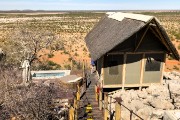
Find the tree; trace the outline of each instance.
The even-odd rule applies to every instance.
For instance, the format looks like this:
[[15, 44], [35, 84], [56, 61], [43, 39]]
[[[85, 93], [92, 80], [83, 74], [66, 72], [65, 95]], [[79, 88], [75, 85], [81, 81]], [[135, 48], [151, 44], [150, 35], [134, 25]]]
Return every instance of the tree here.
[[[1, 95], [0, 102], [0, 120], [10, 119], [10, 117], [15, 117], [20, 119], [31, 120], [48, 120], [50, 116], [51, 117], [55, 118], [53, 120], [61, 119], [57, 112], [54, 111], [50, 108], [52, 107], [53, 109], [52, 98], [56, 97], [59, 92], [57, 87], [53, 86], [46, 86], [42, 84], [37, 85], [33, 84], [27, 87], [19, 85], [18, 83], [19, 83], [20, 78], [18, 70], [10, 67], [6, 67], [0, 66], [0, 97]], [[64, 93], [59, 95], [64, 96]]]
[[19, 62], [23, 60], [21, 59], [28, 59], [31, 65], [33, 61], [39, 57], [37, 53], [44, 49], [51, 49], [51, 48], [57, 39], [58, 41], [58, 36], [53, 33], [50, 31], [44, 29], [34, 28], [27, 28], [19, 27], [14, 30], [13, 29], [12, 35], [9, 39], [11, 51], [12, 54], [8, 56]]
[[[38, 60], [38, 58], [42, 55], [39, 55], [39, 52], [45, 50], [43, 49], [47, 49], [51, 51], [51, 48], [55, 48], [55, 41], [57, 44], [58, 36], [53, 33], [52, 32], [45, 29], [41, 29], [36, 27], [27, 27], [26, 23], [25, 25], [20, 26], [14, 30], [13, 30], [11, 35], [8, 40], [9, 40], [8, 42], [10, 43], [8, 51], [7, 59], [9, 63], [12, 63], [20, 65], [22, 62], [23, 61], [24, 61], [22, 65], [23, 71], [23, 77], [24, 83], [30, 80], [30, 72], [33, 61]], [[61, 43], [60, 41], [59, 43]]]

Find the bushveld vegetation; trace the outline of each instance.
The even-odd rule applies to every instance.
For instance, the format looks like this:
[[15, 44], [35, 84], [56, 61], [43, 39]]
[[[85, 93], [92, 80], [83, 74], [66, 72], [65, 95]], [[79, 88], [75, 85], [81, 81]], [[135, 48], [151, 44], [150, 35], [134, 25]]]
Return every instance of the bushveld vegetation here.
[[[15, 51], [10, 50], [10, 46], [12, 46], [12, 43], [7, 40], [8, 39], [14, 37], [13, 32], [17, 30], [20, 26], [23, 26], [23, 28], [34, 29], [38, 29], [39, 33], [41, 31], [46, 31], [50, 32], [54, 34], [54, 36], [58, 36], [58, 37], [49, 48], [47, 48], [46, 52], [39, 52], [41, 53], [46, 53], [38, 55], [41, 56], [47, 55], [46, 59], [51, 58], [53, 62], [54, 52], [58, 51], [70, 58], [74, 58], [72, 59], [77, 62], [85, 57], [88, 58], [88, 56], [86, 56], [86, 52], [88, 52], [85, 45], [84, 40], [85, 35], [88, 33], [104, 14], [105, 13], [77, 12], [68, 12], [70, 13], [56, 14], [0, 14], [0, 47], [2, 47], [7, 53], [5, 54], [9, 55], [14, 56], [10, 58], [17, 58], [19, 55], [11, 54], [17, 52], [17, 49], [13, 50]], [[46, 67], [49, 68], [63, 68], [61, 69], [69, 68], [69, 65], [71, 61], [63, 59], [62, 67]], [[40, 58], [38, 59], [42, 62], [46, 62], [48, 63], [43, 63], [43, 65], [49, 65], [47, 60], [43, 60]], [[14, 63], [13, 59], [9, 59], [9, 63]], [[48, 51], [50, 47], [51, 51]], [[85, 52], [81, 54], [81, 51]], [[80, 68], [77, 65], [76, 68]], [[17, 42], [17, 46], [19, 46], [18, 44]], [[17, 57], [13, 57], [16, 56], [17, 55]]]
[[60, 119], [60, 116], [55, 111], [51, 110], [51, 106], [53, 109], [52, 102], [52, 98], [57, 96], [57, 92], [62, 89], [61, 88], [53, 86], [46, 86], [42, 84], [39, 85], [31, 84], [27, 87], [20, 84], [21, 82], [21, 74], [19, 68], [15, 67], [5, 66], [1, 65], [0, 68], [0, 96], [0, 120], [8, 120], [16, 116], [16, 120], [25, 120], [23, 119], [30, 120], [47, 120], [49, 119], [56, 120]]
[[[64, 12], [66, 13], [52, 14], [35, 14], [31, 13], [25, 14], [26, 13], [17, 14], [19, 13], [7, 14], [0, 13], [0, 48], [2, 48], [6, 54], [6, 57], [0, 63], [0, 108], [0, 120], [9, 119], [15, 116], [15, 117], [20, 119], [37, 120], [42, 120], [51, 119], [48, 117], [54, 117], [54, 119], [58, 119], [58, 115], [51, 110], [49, 106], [52, 97], [56, 95], [57, 89], [53, 87], [41, 85], [37, 86], [38, 85], [31, 84], [27, 87], [19, 84], [22, 82], [20, 65], [23, 60], [27, 58], [32, 58], [32, 69], [37, 70], [60, 69], [71, 69], [71, 65], [75, 68], [82, 69], [82, 60], [84, 59], [89, 60], [90, 56], [85, 44], [84, 39], [87, 33], [89, 32], [105, 13], [81, 12]], [[167, 31], [171, 39], [178, 49], [180, 49], [180, 12], [170, 12], [152, 13], [142, 12], [145, 14], [156, 16], [161, 22]], [[179, 70], [179, 64], [173, 66], [173, 69]], [[169, 59], [173, 59], [171, 56]], [[169, 66], [167, 70], [170, 70]]]
[[[44, 65], [48, 65], [48, 61], [52, 61], [55, 63], [60, 64], [61, 67], [58, 68], [62, 69], [69, 68], [71, 61], [67, 58], [72, 58], [75, 68], [79, 68], [76, 63], [78, 63], [84, 59], [89, 60], [90, 56], [89, 52], [88, 52], [85, 44], [84, 39], [86, 35], [94, 26], [106, 13], [100, 12], [65, 12], [61, 13], [51, 13], [47, 14], [43, 13], [42, 14], [26, 13], [19, 13], [7, 14], [0, 13], [0, 46], [9, 54], [9, 49], [10, 43], [7, 39], [12, 37], [12, 31], [16, 30], [20, 26], [24, 25], [24, 28], [34, 29], [38, 29], [40, 31], [48, 31], [59, 37], [51, 45], [51, 50], [47, 49], [39, 53], [44, 53], [39, 59]], [[177, 49], [179, 49], [178, 45], [180, 41], [180, 12], [142, 12], [142, 14], [151, 15], [156, 16], [160, 21], [166, 30], [171, 39], [176, 45]], [[46, 67], [49, 68], [57, 68], [55, 67]], [[45, 55], [47, 57], [40, 58]], [[11, 63], [14, 60], [10, 60]], [[59, 58], [57, 57], [59, 54]], [[171, 59], [173, 58], [168, 57]]]
[[161, 23], [165, 28], [167, 32], [171, 38], [171, 40], [175, 40], [175, 39], [179, 41], [180, 41], [180, 13], [179, 11], [177, 12], [143, 12], [143, 14], [155, 16], [159, 19]]

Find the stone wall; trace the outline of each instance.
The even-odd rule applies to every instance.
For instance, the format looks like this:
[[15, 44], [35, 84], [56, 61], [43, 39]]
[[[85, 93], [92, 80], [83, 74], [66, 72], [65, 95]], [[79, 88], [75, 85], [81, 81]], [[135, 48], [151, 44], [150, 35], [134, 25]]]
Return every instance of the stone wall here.
[[[180, 73], [176, 72], [173, 72], [169, 73], [164, 73], [164, 80], [162, 85], [158, 85], [152, 84], [150, 87], [144, 88], [141, 90], [136, 90], [132, 89], [128, 90], [120, 90], [114, 91], [108, 94], [108, 102], [110, 103], [110, 97], [114, 98], [119, 97], [121, 97], [123, 101], [122, 104], [132, 110], [144, 119], [147, 120], [157, 120], [163, 118], [164, 111], [169, 110], [173, 110], [180, 109]], [[121, 107], [121, 110], [122, 120], [129, 120], [130, 118], [130, 112], [126, 109], [123, 107]], [[113, 98], [112, 101], [110, 105], [109, 103], [108, 109], [112, 108], [111, 109], [111, 113], [112, 112], [115, 110], [115, 105], [116, 104], [112, 103], [116, 101]], [[138, 119], [137, 117], [133, 115], [133, 119], [139, 120]]]

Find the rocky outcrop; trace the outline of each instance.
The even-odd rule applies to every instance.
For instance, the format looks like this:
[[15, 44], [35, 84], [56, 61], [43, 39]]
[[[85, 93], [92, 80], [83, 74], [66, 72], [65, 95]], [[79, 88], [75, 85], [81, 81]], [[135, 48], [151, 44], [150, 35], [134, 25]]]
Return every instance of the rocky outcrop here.
[[[155, 84], [148, 87], [141, 90], [132, 90], [134, 89], [128, 90], [119, 90], [109, 93], [109, 103], [110, 101], [110, 97], [114, 98], [119, 97], [121, 97], [123, 101], [122, 104], [143, 118], [143, 119], [148, 120], [152, 120], [160, 119], [163, 117], [164, 111], [169, 110], [171, 110], [180, 109], [180, 73], [176, 72], [172, 72], [170, 73], [165, 73], [164, 82], [162, 85], [155, 85]], [[121, 110], [122, 112], [122, 119], [125, 120], [129, 119], [130, 117], [130, 112], [126, 109], [123, 106]], [[115, 100], [112, 100], [111, 104], [108, 105], [110, 106], [108, 107], [112, 109], [112, 111], [115, 110], [115, 104], [112, 102], [115, 102]], [[133, 115], [133, 119], [138, 119], [137, 117]]]

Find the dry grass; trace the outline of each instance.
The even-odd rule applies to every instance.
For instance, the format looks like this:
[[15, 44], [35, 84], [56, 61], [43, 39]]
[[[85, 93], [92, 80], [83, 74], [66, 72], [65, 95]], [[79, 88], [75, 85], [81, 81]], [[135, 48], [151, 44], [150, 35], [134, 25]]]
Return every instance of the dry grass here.
[[[69, 59], [73, 59], [76, 63], [81, 62], [82, 64], [82, 60], [85, 59], [90, 62], [90, 56], [85, 44], [84, 39], [86, 35], [94, 26], [100, 19], [104, 14], [105, 13], [92, 13], [84, 12], [86, 13], [80, 12], [69, 12], [71, 13], [47, 14], [0, 14], [0, 47], [4, 47], [8, 45], [6, 38], [11, 35], [9, 35], [10, 32], [14, 30], [17, 26], [23, 24], [24, 22], [28, 23], [27, 27], [37, 27], [41, 29], [44, 29], [52, 31], [57, 35], [59, 36], [59, 38], [56, 43], [57, 50], [53, 51], [54, 56], [50, 58], [48, 58], [49, 51], [46, 51], [48, 54], [39, 59], [46, 61], [50, 60], [56, 63], [61, 65], [61, 69], [66, 69], [64, 68], [71, 64], [69, 60]], [[146, 14], [156, 16], [164, 27], [165, 28], [173, 43], [176, 47], [180, 54], [179, 43], [180, 45], [180, 12], [144, 12], [141, 14]], [[59, 49], [58, 50], [58, 45], [59, 41], [63, 43], [63, 48]], [[8, 51], [6, 48], [4, 49]], [[176, 67], [180, 67], [179, 65]]]

